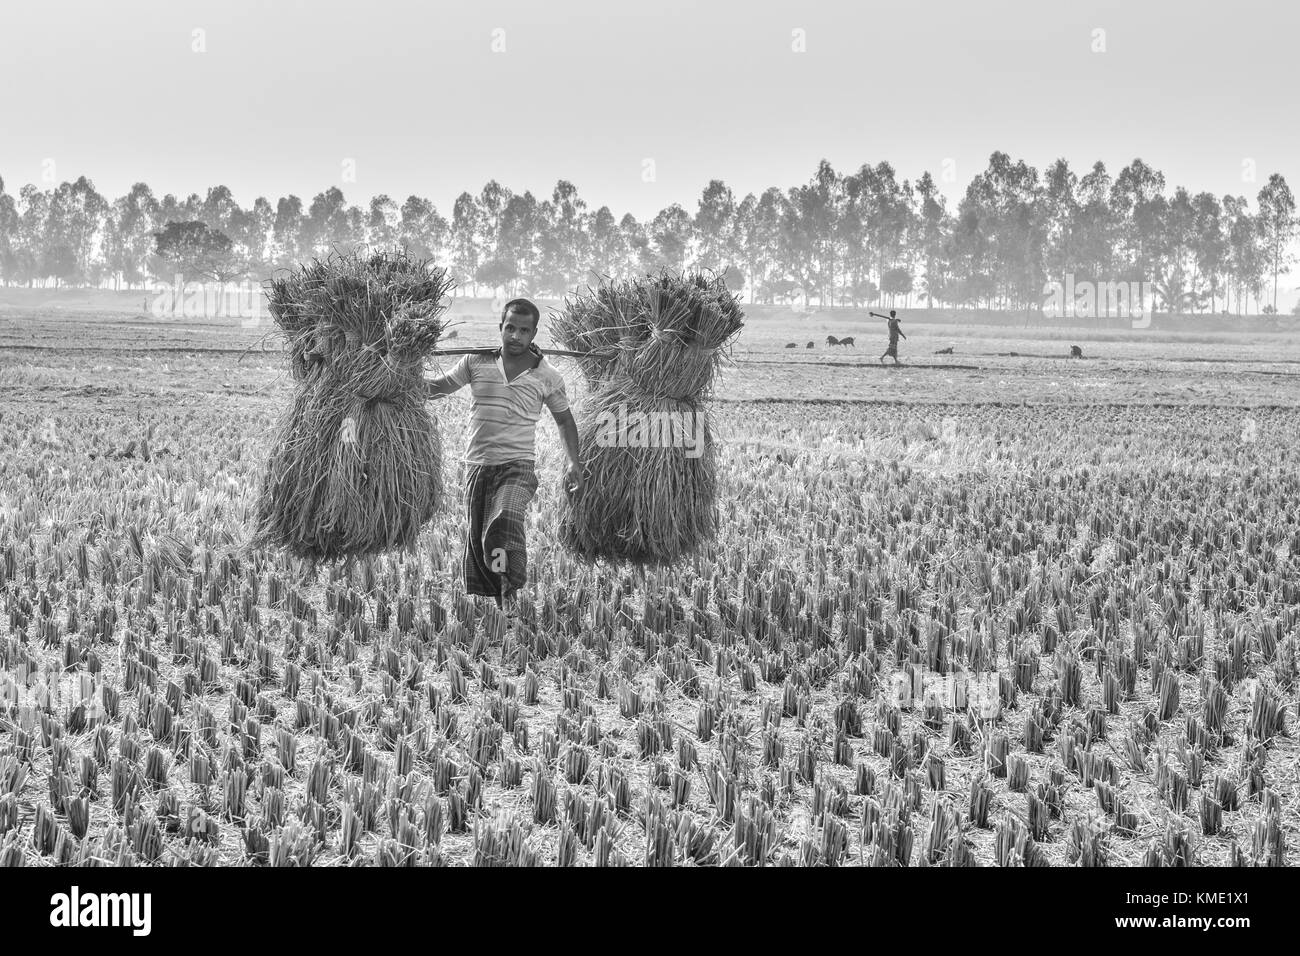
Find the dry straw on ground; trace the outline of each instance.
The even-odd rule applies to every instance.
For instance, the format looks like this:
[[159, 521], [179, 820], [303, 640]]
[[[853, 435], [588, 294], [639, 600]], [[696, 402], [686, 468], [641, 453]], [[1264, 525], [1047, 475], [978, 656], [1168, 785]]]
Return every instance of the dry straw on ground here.
[[[717, 526], [715, 449], [705, 403], [717, 371], [743, 324], [741, 308], [721, 278], [697, 273], [662, 272], [626, 281], [608, 281], [566, 299], [565, 308], [550, 320], [554, 336], [568, 348], [610, 353], [610, 357], [583, 361], [583, 371], [591, 391], [580, 412], [580, 453], [589, 479], [583, 492], [568, 501], [560, 524], [565, 545], [582, 557], [656, 565], [676, 562], [713, 538]], [[702, 437], [702, 448], [692, 442], [647, 444], [628, 433], [649, 417], [670, 415], [692, 424], [686, 430]], [[617, 417], [617, 428], [610, 428], [610, 416]]]
[[258, 508], [258, 542], [282, 547], [297, 556], [321, 559], [367, 555], [410, 546], [442, 500], [441, 439], [435, 422], [426, 408], [422, 364], [443, 331], [444, 298], [453, 286], [445, 270], [401, 252], [334, 253], [273, 281], [269, 292], [270, 312], [286, 338], [296, 394], [265, 473]]

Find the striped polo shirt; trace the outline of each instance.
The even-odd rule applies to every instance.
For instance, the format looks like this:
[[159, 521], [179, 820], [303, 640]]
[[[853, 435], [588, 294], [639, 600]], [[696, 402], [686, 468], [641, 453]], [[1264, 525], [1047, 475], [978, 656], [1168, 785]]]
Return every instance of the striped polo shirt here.
[[521, 459], [533, 460], [535, 456], [534, 437], [543, 404], [554, 413], [560, 413], [570, 408], [562, 375], [542, 356], [536, 368], [526, 369], [511, 381], [507, 380], [499, 349], [495, 354], [473, 354], [464, 356], [445, 377], [458, 389], [469, 383], [472, 395], [469, 441], [464, 461], [471, 465], [494, 465]]

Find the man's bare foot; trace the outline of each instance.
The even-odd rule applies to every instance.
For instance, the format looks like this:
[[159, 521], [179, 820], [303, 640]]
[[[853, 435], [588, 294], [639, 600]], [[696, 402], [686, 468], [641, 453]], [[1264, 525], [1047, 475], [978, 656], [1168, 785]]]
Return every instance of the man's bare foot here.
[[508, 629], [513, 629], [514, 625], [518, 622], [520, 616], [518, 590], [515, 588], [508, 588], [503, 591], [502, 598], [502, 609], [505, 615]]

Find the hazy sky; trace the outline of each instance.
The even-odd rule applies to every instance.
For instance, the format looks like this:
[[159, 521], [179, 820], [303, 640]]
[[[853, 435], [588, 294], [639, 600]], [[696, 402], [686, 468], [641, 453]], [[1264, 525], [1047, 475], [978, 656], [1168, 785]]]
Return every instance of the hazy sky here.
[[[1272, 171], [1300, 187], [1300, 125], [1295, 121], [1297, 5], [1265, 2], [1001, 0], [879, 3], [802, 0], [451, 2], [300, 0], [114, 0], [5, 0], [0, 15], [0, 171], [10, 192], [41, 179], [48, 159], [58, 180], [85, 174], [111, 199], [139, 180], [181, 196], [224, 182], [242, 204], [295, 192], [305, 200], [333, 184], [358, 204], [378, 193], [427, 195], [447, 215], [456, 194], [495, 178], [516, 191], [548, 196], [557, 178], [571, 179], [589, 204], [645, 217], [676, 200], [692, 211], [707, 180], [722, 177], [737, 194], [807, 181], [823, 156], [843, 173], [887, 159], [909, 180], [929, 169], [953, 199], [996, 149], [1044, 169], [1062, 155], [1080, 172], [1101, 158], [1113, 172], [1137, 155], [1165, 172], [1168, 184], [1253, 197]], [[1254, 162], [1255, 181], [1242, 174], [1247, 160]]]

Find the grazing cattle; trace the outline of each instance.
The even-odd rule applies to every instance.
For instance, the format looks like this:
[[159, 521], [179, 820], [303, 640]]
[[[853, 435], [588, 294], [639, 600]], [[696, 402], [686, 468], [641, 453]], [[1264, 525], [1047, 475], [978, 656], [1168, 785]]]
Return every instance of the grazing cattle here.
[[834, 346], [839, 344], [839, 340], [835, 337], [831, 335], [828, 335], [826, 340], [828, 345]]
[[1081, 347], [1072, 344], [1069, 357], [1083, 359], [1083, 353]]
[[797, 348], [797, 343], [791, 342], [783, 346], [787, 349]]
[[805, 348], [807, 349], [811, 349], [813, 348], [815, 343], [811, 341], [810, 341], [806, 344]]
[[953, 346], [948, 347], [943, 349], [938, 350], [933, 354], [940, 355], [949, 355], [953, 354]]
[[854, 346], [855, 342], [854, 337], [848, 337], [842, 338], [838, 341], [841, 346]]

